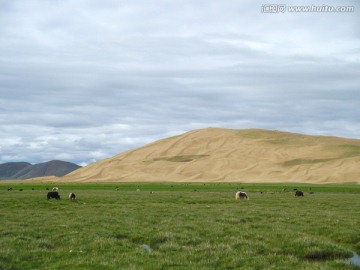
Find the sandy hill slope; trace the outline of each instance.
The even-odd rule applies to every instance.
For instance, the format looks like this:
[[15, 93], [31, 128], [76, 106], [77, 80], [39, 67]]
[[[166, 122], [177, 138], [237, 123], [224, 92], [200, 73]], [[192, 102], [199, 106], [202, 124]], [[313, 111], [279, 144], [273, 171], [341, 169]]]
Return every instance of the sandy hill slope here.
[[285, 132], [254, 129], [244, 130], [236, 130], [211, 128], [187, 132], [182, 135], [161, 140], [120, 154], [111, 158], [94, 163], [73, 172], [64, 177], [59, 181], [80, 182], [143, 181], [197, 181], [282, 182], [325, 183], [348, 182], [355, 182], [360, 183], [360, 140], [332, 137], [303, 135]]

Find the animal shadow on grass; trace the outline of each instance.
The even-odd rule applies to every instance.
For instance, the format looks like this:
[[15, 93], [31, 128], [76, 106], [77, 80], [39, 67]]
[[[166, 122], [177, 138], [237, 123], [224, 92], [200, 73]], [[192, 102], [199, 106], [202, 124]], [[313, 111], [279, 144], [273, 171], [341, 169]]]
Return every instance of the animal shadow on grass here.
[[144, 237], [138, 236], [134, 236], [134, 237], [124, 234], [117, 234], [113, 236], [113, 237], [118, 240], [127, 240], [132, 243], [135, 244], [145, 244], [149, 245], [152, 249], [156, 249], [159, 248], [160, 245], [164, 243], [168, 240], [167, 237], [152, 237], [148, 239], [147, 239]]

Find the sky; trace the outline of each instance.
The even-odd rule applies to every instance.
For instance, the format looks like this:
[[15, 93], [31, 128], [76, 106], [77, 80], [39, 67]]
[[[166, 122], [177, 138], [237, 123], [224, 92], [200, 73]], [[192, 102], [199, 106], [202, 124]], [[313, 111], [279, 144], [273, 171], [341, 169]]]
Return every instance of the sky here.
[[[56, 159], [85, 165], [161, 139], [196, 129], [211, 127], [238, 129], [257, 128], [287, 131], [305, 134], [360, 138], [360, 2], [356, 0], [293, 0], [289, 1], [249, 0], [151, 0], [0, 0], [0, 163], [26, 161], [34, 164]], [[352, 7], [353, 11], [337, 12], [290, 12], [293, 6], [333, 7], [337, 8]], [[276, 12], [277, 5], [286, 3], [284, 10]]]

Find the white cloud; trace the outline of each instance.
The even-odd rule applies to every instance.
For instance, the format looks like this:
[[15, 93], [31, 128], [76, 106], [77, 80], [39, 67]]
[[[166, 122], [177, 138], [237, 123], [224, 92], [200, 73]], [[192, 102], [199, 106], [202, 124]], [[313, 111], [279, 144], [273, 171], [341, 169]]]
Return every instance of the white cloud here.
[[[1, 162], [19, 160], [34, 162], [61, 159], [86, 164], [156, 140], [197, 128], [212, 126], [231, 128], [264, 128], [285, 130], [303, 133], [358, 137], [360, 98], [358, 88], [360, 84], [360, 33], [358, 29], [360, 7], [357, 1], [334, 1], [331, 5], [355, 5], [355, 13], [337, 14], [261, 14], [262, 1], [160, 1], [156, 2], [138, 1], [93, 0], [63, 1], [14, 0], [4, 2], [0, 11], [0, 132]], [[295, 5], [314, 4], [309, 1], [298, 0]]]

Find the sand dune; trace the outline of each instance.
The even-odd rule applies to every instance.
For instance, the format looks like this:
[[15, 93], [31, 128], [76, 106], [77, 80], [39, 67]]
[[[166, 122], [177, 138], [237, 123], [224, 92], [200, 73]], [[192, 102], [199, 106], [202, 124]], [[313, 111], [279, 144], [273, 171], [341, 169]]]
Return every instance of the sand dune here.
[[182, 135], [161, 140], [120, 154], [111, 158], [100, 161], [75, 171], [59, 180], [66, 182], [79, 182], [154, 181], [198, 181], [283, 182], [326, 183], [360, 182], [360, 140], [333, 137], [313, 136], [276, 131], [271, 131], [255, 129], [245, 130], [236, 130], [212, 128], [190, 131]]

